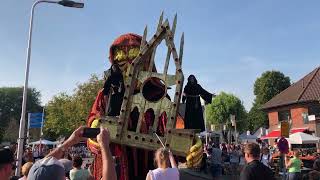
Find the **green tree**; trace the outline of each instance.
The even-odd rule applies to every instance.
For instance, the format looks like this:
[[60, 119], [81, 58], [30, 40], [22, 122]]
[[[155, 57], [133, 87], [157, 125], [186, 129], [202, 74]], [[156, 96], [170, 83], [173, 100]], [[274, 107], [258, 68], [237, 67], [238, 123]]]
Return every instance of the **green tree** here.
[[255, 130], [260, 127], [268, 127], [269, 124], [267, 114], [261, 110], [262, 106], [276, 95], [287, 88], [291, 85], [289, 77], [284, 75], [282, 72], [278, 71], [266, 71], [260, 76], [262, 77], [257, 78], [254, 84], [254, 95], [256, 96], [254, 101], [253, 106], [250, 110], [248, 115], [248, 119], [250, 123], [250, 130]]
[[249, 130], [252, 132], [256, 130], [260, 127], [268, 127], [268, 120], [267, 113], [263, 112], [261, 109], [261, 105], [254, 103], [248, 114], [248, 120], [249, 124], [248, 125]]
[[245, 109], [241, 100], [237, 97], [232, 94], [224, 93], [226, 92], [222, 92], [214, 98], [211, 104], [210, 104], [206, 106], [206, 117], [209, 122], [217, 126], [223, 125], [224, 124], [228, 124], [230, 127], [230, 115], [234, 115], [236, 116], [236, 120], [238, 131], [243, 131], [247, 130], [247, 113]]
[[19, 126], [19, 122], [17, 120], [11, 119], [8, 123], [6, 128], [4, 130], [4, 138], [3, 136], [4, 141], [13, 142], [15, 142], [18, 138]]
[[81, 121], [78, 121], [79, 116], [77, 113], [77, 106], [74, 102], [73, 97], [68, 95], [64, 93], [61, 93], [53, 98], [48, 104], [46, 107], [46, 121], [44, 127], [44, 133], [49, 137], [54, 138], [59, 136], [60, 135], [69, 135], [75, 128], [81, 124]]
[[103, 86], [103, 80], [98, 78], [96, 75], [92, 75], [90, 79], [86, 82], [78, 84], [74, 91], [72, 95], [67, 95], [66, 93], [62, 93], [55, 96], [53, 98], [46, 106], [46, 121], [44, 127], [44, 135], [48, 138], [54, 139], [60, 136], [67, 136], [71, 134], [74, 129], [81, 125], [84, 125], [94, 102], [96, 96], [98, 92]]
[[262, 77], [257, 78], [254, 84], [254, 95], [256, 96], [255, 101], [256, 104], [262, 105], [264, 104], [282, 91], [289, 87], [291, 85], [289, 77], [284, 75], [282, 72], [278, 71], [266, 71], [260, 76]]
[[94, 102], [96, 97], [99, 90], [103, 88], [104, 82], [103, 78], [99, 79], [100, 78], [96, 75], [91, 75], [91, 76], [88, 81], [77, 85], [77, 87], [73, 96], [74, 98], [74, 100], [77, 105], [77, 110], [81, 119], [82, 120], [86, 120], [90, 112], [92, 106]]
[[[22, 97], [23, 93], [23, 88], [21, 87], [1, 87], [0, 90], [0, 124], [1, 122], [0, 131], [0, 143], [2, 140], [11, 141], [13, 138], [18, 136], [18, 131], [15, 131], [15, 134], [9, 133], [4, 133], [10, 131], [7, 126], [10, 125], [10, 127], [17, 128], [12, 126], [19, 126], [19, 122], [21, 114]], [[40, 92], [38, 91], [34, 88], [29, 88], [27, 92], [27, 113], [30, 112], [37, 112], [41, 111], [40, 98]], [[12, 121], [17, 121], [15, 122], [10, 122]]]

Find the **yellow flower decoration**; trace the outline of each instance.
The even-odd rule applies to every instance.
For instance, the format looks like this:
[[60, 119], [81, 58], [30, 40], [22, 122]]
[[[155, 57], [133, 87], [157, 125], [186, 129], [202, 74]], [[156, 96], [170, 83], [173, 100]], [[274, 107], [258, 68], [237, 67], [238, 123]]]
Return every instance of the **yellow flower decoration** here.
[[137, 57], [138, 56], [140, 51], [139, 48], [131, 48], [128, 53], [128, 57], [129, 59], [133, 59]]
[[117, 61], [122, 61], [126, 59], [127, 57], [126, 53], [122, 50], [120, 49], [116, 49], [115, 52], [115, 58], [113, 58]]

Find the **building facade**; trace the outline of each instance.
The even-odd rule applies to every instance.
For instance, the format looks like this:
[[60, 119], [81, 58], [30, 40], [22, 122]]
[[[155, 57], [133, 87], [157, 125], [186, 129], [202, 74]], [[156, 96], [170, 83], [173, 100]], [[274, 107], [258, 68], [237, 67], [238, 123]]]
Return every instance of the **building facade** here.
[[263, 138], [268, 139], [276, 139], [277, 136], [280, 136], [280, 125], [281, 121], [289, 121], [291, 129], [290, 133], [301, 132], [307, 132], [316, 136], [320, 137], [320, 67], [318, 67], [301, 79], [277, 95], [265, 104], [262, 107], [264, 111], [268, 113], [269, 125], [269, 133]]

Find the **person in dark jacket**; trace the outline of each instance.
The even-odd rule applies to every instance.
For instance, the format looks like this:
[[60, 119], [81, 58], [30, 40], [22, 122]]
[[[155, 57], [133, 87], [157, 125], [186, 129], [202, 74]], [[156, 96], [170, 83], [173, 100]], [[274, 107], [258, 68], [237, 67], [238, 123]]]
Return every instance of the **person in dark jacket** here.
[[245, 159], [247, 163], [247, 164], [243, 169], [240, 176], [240, 180], [275, 180], [272, 170], [259, 161], [260, 157], [260, 148], [258, 144], [254, 143], [249, 143], [245, 145], [244, 154], [245, 152]]

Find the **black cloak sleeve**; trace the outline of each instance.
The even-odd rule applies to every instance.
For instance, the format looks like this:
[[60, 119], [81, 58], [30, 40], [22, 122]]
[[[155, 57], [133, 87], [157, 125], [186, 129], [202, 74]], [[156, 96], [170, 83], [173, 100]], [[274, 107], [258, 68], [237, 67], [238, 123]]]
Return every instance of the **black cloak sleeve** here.
[[201, 97], [206, 103], [207, 104], [211, 104], [212, 100], [212, 99], [214, 95], [210, 93], [204, 89], [199, 85], [199, 93]]

